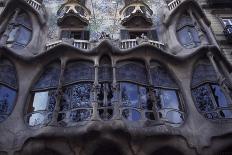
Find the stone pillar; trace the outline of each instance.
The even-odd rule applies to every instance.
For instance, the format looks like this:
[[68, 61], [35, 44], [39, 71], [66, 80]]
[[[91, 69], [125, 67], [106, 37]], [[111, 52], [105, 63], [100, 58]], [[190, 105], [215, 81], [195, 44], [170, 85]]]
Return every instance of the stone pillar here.
[[58, 86], [56, 93], [56, 103], [53, 113], [52, 117], [52, 121], [48, 124], [52, 126], [57, 126], [58, 124], [58, 122], [57, 122], [60, 110], [60, 105], [62, 97], [63, 94], [62, 89], [64, 78], [64, 72], [66, 64], [66, 61], [61, 61], [61, 69], [60, 78]]
[[153, 82], [151, 73], [150, 68], [150, 62], [148, 61], [145, 62], [147, 74], [149, 84], [148, 89], [149, 93], [148, 96], [148, 100], [149, 100], [151, 101], [153, 105], [152, 109], [154, 113], [154, 116], [156, 120], [156, 122], [159, 118], [157, 106], [157, 100], [154, 93], [155, 93], [155, 91], [153, 87]]
[[113, 74], [113, 89], [114, 95], [117, 94], [116, 99], [118, 101], [114, 102], [114, 119], [120, 119], [120, 108], [119, 93], [119, 85], [117, 84], [116, 73], [116, 64], [114, 60], [113, 60], [112, 64]]
[[97, 94], [99, 89], [98, 76], [98, 70], [99, 66], [98, 62], [95, 62], [94, 68], [95, 70], [95, 76], [93, 88], [94, 96], [93, 103], [92, 101], [93, 113], [92, 120], [98, 120], [99, 118], [98, 113], [98, 109]]
[[12, 31], [14, 27], [16, 22], [16, 18], [17, 18], [20, 11], [20, 10], [18, 7], [15, 11], [14, 15], [13, 15], [8, 24], [5, 31], [2, 36], [0, 40], [0, 45], [6, 45], [7, 41], [9, 37], [10, 32]]
[[209, 59], [211, 63], [212, 64], [215, 71], [216, 72], [219, 83], [219, 84], [224, 91], [226, 92], [225, 94], [230, 101], [231, 104], [232, 102], [232, 100], [230, 96], [229, 97], [230, 91], [231, 90], [229, 90], [227, 85], [225, 83], [226, 78], [221, 73], [219, 70], [219, 69], [214, 59], [214, 56], [212, 52], [208, 52], [207, 55], [207, 56]]

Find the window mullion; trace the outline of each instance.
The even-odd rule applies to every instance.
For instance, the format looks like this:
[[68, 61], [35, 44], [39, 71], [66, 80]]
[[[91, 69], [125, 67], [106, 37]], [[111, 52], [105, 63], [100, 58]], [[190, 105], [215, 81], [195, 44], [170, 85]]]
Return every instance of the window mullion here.
[[48, 124], [51, 125], [57, 125], [58, 116], [60, 111], [60, 106], [63, 92], [62, 91], [63, 84], [64, 78], [64, 72], [66, 64], [66, 61], [61, 61], [61, 69], [59, 81], [58, 86], [56, 92], [56, 102], [54, 110], [52, 116], [52, 121]]

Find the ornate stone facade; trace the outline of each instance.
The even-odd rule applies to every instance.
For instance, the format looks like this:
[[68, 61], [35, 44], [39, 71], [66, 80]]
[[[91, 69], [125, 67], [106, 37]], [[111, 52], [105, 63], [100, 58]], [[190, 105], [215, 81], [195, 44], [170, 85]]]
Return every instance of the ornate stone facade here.
[[[230, 60], [220, 41], [213, 32], [209, 12], [211, 6], [207, 1], [185, 0], [45, 0], [0, 0], [0, 126], [0, 155], [96, 155], [100, 154], [123, 155], [164, 155], [168, 154], [181, 155], [209, 155], [232, 154], [232, 83], [231, 74], [232, 70]], [[227, 38], [231, 30], [227, 28]]]

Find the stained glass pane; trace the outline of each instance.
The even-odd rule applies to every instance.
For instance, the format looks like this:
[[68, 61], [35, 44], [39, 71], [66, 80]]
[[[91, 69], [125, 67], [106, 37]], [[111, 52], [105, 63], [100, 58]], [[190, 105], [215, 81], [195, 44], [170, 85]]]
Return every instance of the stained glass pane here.
[[70, 117], [71, 121], [74, 122], [78, 122], [88, 120], [91, 118], [92, 114], [92, 110], [80, 109], [79, 110], [73, 111], [71, 112]]
[[196, 86], [204, 82], [210, 81], [215, 82], [217, 81], [217, 76], [215, 71], [213, 67], [210, 63], [209, 60], [205, 59], [207, 60], [202, 60], [195, 68], [194, 73], [193, 71], [192, 87]]
[[218, 107], [228, 107], [228, 102], [226, 97], [224, 93], [220, 87], [221, 86], [215, 85], [211, 85], [211, 88], [214, 95], [214, 97]]
[[61, 111], [63, 111], [78, 108], [87, 108], [92, 107], [91, 102], [93, 95], [91, 94], [92, 84], [93, 83], [77, 83], [79, 84], [72, 85], [65, 88], [64, 89], [63, 99], [61, 103]]
[[120, 84], [121, 94], [122, 102], [123, 106], [128, 107], [139, 107], [139, 89], [137, 85], [136, 84], [128, 83], [122, 83]]
[[55, 64], [52, 64], [48, 66], [46, 66], [46, 70], [45, 70], [40, 78], [35, 85], [33, 90], [44, 89], [52, 88], [56, 88], [58, 86], [59, 80], [61, 69], [59, 64], [57, 63], [53, 63]]
[[23, 25], [28, 28], [31, 29], [32, 27], [31, 21], [30, 18], [26, 13], [22, 12], [21, 12], [16, 19], [16, 22], [19, 24]]
[[18, 44], [25, 45], [27, 45], [29, 42], [31, 38], [32, 33], [31, 30], [28, 29], [22, 26], [20, 26], [17, 33], [18, 33], [17, 38], [15, 40]]
[[157, 98], [157, 105], [158, 109], [162, 109], [166, 108], [177, 109], [179, 110], [180, 109], [179, 106], [179, 100], [178, 96], [177, 91], [173, 90], [161, 89], [156, 89], [155, 92], [157, 94], [155, 94]]
[[94, 68], [93, 63], [86, 61], [88, 62], [82, 61], [78, 62], [73, 62], [68, 64], [66, 70], [65, 68], [64, 77], [65, 84], [67, 84], [80, 81], [93, 81], [94, 79]]
[[0, 62], [0, 83], [3, 83], [10, 86], [14, 88], [17, 88], [16, 70], [15, 69], [11, 62], [9, 62], [9, 61], [5, 59], [1, 59]]
[[181, 45], [186, 46], [193, 46], [193, 38], [191, 32], [189, 30], [191, 29], [187, 26], [183, 28], [178, 31], [177, 30], [177, 35], [179, 40], [181, 44]]
[[153, 82], [153, 85], [156, 87], [165, 87], [178, 88], [177, 84], [176, 83], [167, 71], [167, 70], [163, 68], [157, 64], [156, 63], [152, 63], [150, 64], [154, 66], [154, 67], [151, 68], [151, 74]]
[[205, 112], [209, 112], [215, 109], [211, 95], [212, 95], [210, 91], [210, 88], [208, 84], [205, 84], [201, 86], [194, 89], [193, 88], [192, 94], [195, 101], [196, 106], [200, 111]]
[[128, 62], [130, 63], [123, 64], [125, 65], [118, 66], [117, 71], [116, 69], [117, 73], [116, 77], [118, 81], [130, 81], [137, 82], [145, 84], [147, 84], [147, 75], [145, 66], [141, 65], [143, 64]]
[[124, 118], [130, 121], [139, 121], [141, 119], [141, 115], [140, 112], [136, 111], [138, 110], [130, 109], [125, 109], [124, 111], [123, 109], [122, 115]]
[[0, 85], [0, 122], [6, 119], [6, 118], [12, 111], [15, 103], [16, 97], [16, 91], [7, 87], [6, 87], [2, 85]]

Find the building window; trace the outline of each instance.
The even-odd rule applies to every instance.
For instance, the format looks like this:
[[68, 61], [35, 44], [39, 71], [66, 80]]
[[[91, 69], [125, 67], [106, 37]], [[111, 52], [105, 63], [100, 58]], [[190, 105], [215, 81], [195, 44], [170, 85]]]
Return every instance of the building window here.
[[217, 119], [232, 118], [232, 111], [228, 108], [230, 107], [229, 102], [229, 96], [227, 95], [226, 94], [224, 90], [218, 83], [216, 72], [215, 72], [213, 67], [210, 63], [208, 59], [204, 59], [204, 60], [199, 61], [195, 67], [193, 74], [192, 83], [192, 93], [196, 106], [200, 113], [202, 113], [206, 118], [211, 119]]
[[60, 111], [58, 119], [58, 122], [62, 122], [69, 123], [69, 125], [74, 125], [79, 122], [90, 120], [92, 116], [93, 110], [92, 104], [93, 98], [93, 93], [92, 89], [94, 80], [94, 66], [92, 62], [86, 61], [74, 61], [69, 63], [68, 63], [66, 68], [64, 72], [63, 94], [60, 106]]
[[132, 121], [138, 121], [142, 118], [141, 111], [145, 110], [149, 106], [148, 99], [148, 90], [147, 88], [148, 84], [146, 68], [144, 64], [139, 62], [127, 61], [123, 62], [120, 62], [117, 66], [116, 77], [120, 87], [120, 93], [121, 113], [122, 117], [127, 120]]
[[181, 16], [181, 17], [177, 25], [177, 35], [178, 39], [182, 46], [186, 47], [187, 48], [193, 48], [198, 46], [202, 43], [201, 42], [199, 38], [198, 32], [194, 25], [194, 24], [190, 16], [186, 13], [185, 15]]
[[224, 26], [231, 25], [232, 25], [232, 18], [222, 18], [222, 19]]
[[181, 99], [180, 92], [178, 86], [175, 81], [170, 75], [165, 68], [160, 65], [160, 64], [153, 61], [152, 61], [150, 66], [152, 80], [154, 88], [155, 96], [157, 101], [156, 105], [160, 119], [170, 123], [177, 124], [178, 124], [182, 123], [184, 119], [184, 115], [183, 108], [181, 105]]
[[61, 39], [68, 39], [83, 40], [89, 40], [89, 31], [76, 31], [62, 30], [61, 34], [60, 38], [61, 36]]
[[146, 31], [133, 31], [125, 30], [126, 29], [120, 31], [121, 35], [121, 40], [134, 39], [141, 38], [145, 39], [146, 38], [151, 40], [158, 41], [157, 31], [155, 29]]
[[26, 121], [29, 125], [30, 126], [39, 126], [46, 125], [50, 122], [52, 118], [52, 114], [56, 105], [56, 94], [59, 82], [60, 72], [61, 72], [60, 63], [56, 62], [46, 66], [46, 70], [43, 73], [40, 78], [32, 88], [30, 97], [28, 109], [27, 110]]
[[21, 49], [27, 46], [29, 43], [32, 37], [32, 26], [30, 18], [27, 13], [23, 12], [25, 11], [20, 11], [19, 14], [17, 14], [15, 19], [12, 18], [9, 22], [7, 29], [9, 29], [8, 40], [7, 38], [6, 44], [8, 47], [17, 49]]
[[14, 66], [11, 62], [6, 59], [0, 59], [0, 122], [4, 121], [10, 114], [12, 111], [14, 107], [16, 101], [17, 91], [17, 86], [16, 71]]
[[116, 95], [114, 94], [112, 82], [113, 82], [113, 72], [111, 63], [111, 59], [107, 56], [103, 56], [100, 60], [98, 73], [99, 87], [99, 91], [97, 95], [98, 101], [98, 111], [100, 118], [104, 120], [108, 120], [112, 118], [113, 117], [113, 113], [115, 98]]

